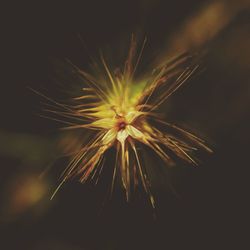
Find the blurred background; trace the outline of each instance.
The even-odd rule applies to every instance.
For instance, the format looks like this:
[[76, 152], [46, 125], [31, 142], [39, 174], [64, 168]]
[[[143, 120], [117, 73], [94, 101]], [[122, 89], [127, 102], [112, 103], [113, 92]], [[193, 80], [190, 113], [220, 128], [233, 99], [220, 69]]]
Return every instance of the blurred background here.
[[[2, 62], [1, 87], [0, 162], [1, 166], [0, 183], [0, 249], [51, 250], [88, 250], [151, 249], [223, 249], [228, 246], [243, 250], [248, 233], [244, 228], [247, 224], [248, 212], [246, 207], [249, 196], [248, 176], [250, 141], [250, 31], [250, 0], [214, 1], [155, 0], [113, 1], [82, 0], [75, 2], [70, 1], [66, 4], [61, 2], [24, 4], [20, 2], [7, 7], [5, 13], [5, 28], [2, 35]], [[161, 62], [182, 51], [205, 51], [203, 60], [204, 70], [170, 98], [165, 108], [169, 121], [190, 129], [195, 133], [208, 140], [214, 151], [213, 155], [207, 156], [202, 159], [203, 164], [198, 168], [179, 165], [170, 169], [155, 179], [154, 191], [156, 198], [157, 207], [154, 215], [142, 192], [138, 191], [131, 202], [127, 203], [119, 187], [111, 200], [105, 198], [107, 194], [108, 177], [104, 174], [99, 185], [81, 185], [76, 180], [66, 184], [51, 202], [50, 197], [57, 183], [57, 178], [67, 162], [65, 158], [60, 157], [63, 153], [61, 135], [59, 131], [61, 124], [40, 117], [44, 100], [32, 92], [29, 88], [35, 89], [56, 99], [64, 98], [67, 87], [71, 88], [69, 79], [65, 78], [68, 69], [58, 65], [67, 58], [81, 68], [88, 68], [90, 60], [89, 55], [96, 57], [99, 49], [107, 50], [116, 55], [116, 50], [127, 46], [132, 32], [148, 38], [142, 63]], [[169, 182], [174, 189], [178, 196], [171, 190]]]

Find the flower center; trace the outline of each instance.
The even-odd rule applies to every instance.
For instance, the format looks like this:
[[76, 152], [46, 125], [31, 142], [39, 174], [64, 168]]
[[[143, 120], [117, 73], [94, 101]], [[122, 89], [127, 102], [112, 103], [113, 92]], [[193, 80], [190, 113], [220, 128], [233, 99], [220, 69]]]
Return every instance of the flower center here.
[[117, 127], [118, 131], [123, 130], [126, 128], [127, 124], [124, 120], [125, 119], [120, 119], [122, 120], [118, 120], [117, 125]]

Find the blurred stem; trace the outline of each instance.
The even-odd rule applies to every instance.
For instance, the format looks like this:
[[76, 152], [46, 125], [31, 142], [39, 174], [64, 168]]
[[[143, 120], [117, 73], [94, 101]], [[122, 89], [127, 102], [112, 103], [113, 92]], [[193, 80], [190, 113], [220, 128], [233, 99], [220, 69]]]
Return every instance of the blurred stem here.
[[18, 159], [22, 161], [27, 164], [38, 165], [42, 165], [54, 159], [58, 152], [56, 144], [56, 138], [46, 138], [34, 135], [26, 134], [13, 133], [13, 132], [0, 131], [0, 153], [2, 156], [14, 158]]

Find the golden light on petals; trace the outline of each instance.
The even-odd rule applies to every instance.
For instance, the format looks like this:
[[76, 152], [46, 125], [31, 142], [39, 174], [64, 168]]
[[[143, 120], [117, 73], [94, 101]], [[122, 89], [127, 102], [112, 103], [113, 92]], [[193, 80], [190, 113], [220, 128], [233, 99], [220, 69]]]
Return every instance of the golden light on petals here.
[[[130, 199], [132, 186], [141, 184], [149, 197], [150, 202], [154, 208], [154, 202], [147, 174], [141, 162], [141, 156], [136, 145], [144, 145], [153, 150], [167, 165], [173, 162], [172, 154], [191, 164], [198, 165], [193, 153], [199, 149], [212, 152], [205, 144], [203, 140], [182, 129], [163, 120], [157, 112], [158, 108], [181, 86], [196, 72], [199, 67], [198, 63], [193, 63], [191, 57], [185, 54], [180, 55], [155, 69], [139, 79], [134, 75], [141, 56], [141, 52], [136, 53], [136, 41], [132, 38], [130, 49], [123, 68], [118, 73], [110, 69], [102, 55], [101, 57], [102, 65], [105, 72], [100, 76], [95, 74], [91, 75], [74, 66], [76, 71], [83, 79], [88, 88], [83, 88], [83, 95], [74, 98], [75, 105], [67, 105], [50, 100], [54, 105], [56, 110], [49, 110], [50, 113], [62, 116], [69, 125], [64, 129], [78, 129], [93, 132], [93, 138], [75, 154], [62, 176], [61, 182], [55, 192], [56, 193], [62, 184], [71, 177], [78, 176], [81, 182], [85, 182], [99, 176], [102, 170], [106, 151], [112, 147], [116, 149], [117, 154], [114, 166], [112, 189], [116, 178], [120, 178], [128, 200]], [[162, 125], [175, 133], [161, 131]]]

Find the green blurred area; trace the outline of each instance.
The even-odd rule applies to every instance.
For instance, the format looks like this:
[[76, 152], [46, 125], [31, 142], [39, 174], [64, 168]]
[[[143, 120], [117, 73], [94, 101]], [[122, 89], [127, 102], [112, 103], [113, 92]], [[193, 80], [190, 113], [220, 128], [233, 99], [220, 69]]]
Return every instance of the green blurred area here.
[[51, 161], [57, 157], [58, 153], [56, 138], [50, 138], [42, 137], [38, 135], [26, 134], [17, 133], [13, 132], [0, 131], [0, 154], [3, 156], [17, 159], [24, 165], [28, 166], [32, 166], [42, 168]]

